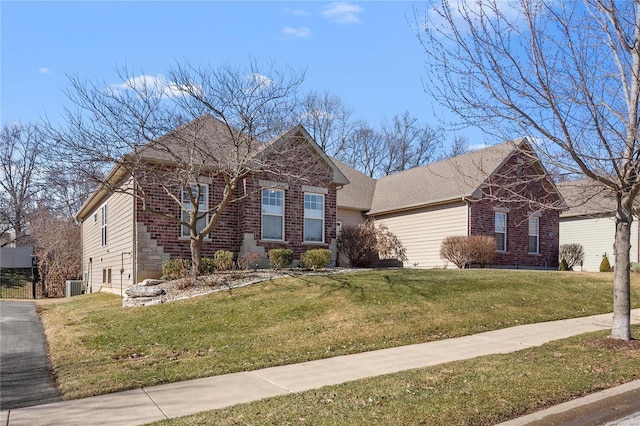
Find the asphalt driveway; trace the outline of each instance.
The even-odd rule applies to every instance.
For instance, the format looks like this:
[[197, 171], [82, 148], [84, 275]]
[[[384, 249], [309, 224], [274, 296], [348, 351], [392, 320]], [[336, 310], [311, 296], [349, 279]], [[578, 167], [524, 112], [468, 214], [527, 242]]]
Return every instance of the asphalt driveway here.
[[0, 410], [5, 410], [61, 401], [59, 393], [55, 386], [48, 360], [44, 332], [33, 302], [0, 301]]

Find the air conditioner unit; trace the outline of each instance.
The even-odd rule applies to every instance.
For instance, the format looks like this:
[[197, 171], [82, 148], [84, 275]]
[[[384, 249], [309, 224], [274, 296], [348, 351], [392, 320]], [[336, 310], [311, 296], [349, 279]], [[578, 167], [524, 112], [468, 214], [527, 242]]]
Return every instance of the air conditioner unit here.
[[83, 281], [81, 280], [67, 280], [65, 283], [65, 295], [67, 298], [78, 295], [80, 295], [84, 292], [82, 291]]

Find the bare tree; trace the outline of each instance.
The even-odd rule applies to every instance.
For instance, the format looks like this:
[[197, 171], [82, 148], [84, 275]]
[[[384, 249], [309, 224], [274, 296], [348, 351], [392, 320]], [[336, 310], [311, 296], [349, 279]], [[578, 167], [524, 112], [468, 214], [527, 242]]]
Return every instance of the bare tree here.
[[405, 170], [426, 164], [433, 160], [435, 154], [439, 147], [440, 132], [428, 125], [419, 123], [417, 118], [410, 115], [408, 111], [400, 115], [394, 116], [391, 123], [383, 122], [381, 132], [383, 136], [385, 151], [385, 155], [384, 164], [382, 172], [386, 175]]
[[588, 0], [580, 1], [520, 0], [517, 5], [496, 0], [477, 2], [434, 0], [422, 19], [416, 12], [416, 22], [427, 22], [419, 36], [425, 50], [428, 80], [424, 86], [434, 99], [455, 113], [464, 123], [478, 126], [497, 135], [528, 134], [545, 163], [567, 174], [584, 176], [612, 190], [616, 196], [615, 266], [614, 281], [614, 319], [611, 337], [626, 340], [631, 339], [630, 316], [630, 235], [633, 218], [632, 206], [640, 190], [640, 148], [638, 136], [640, 101], [640, 1]]
[[315, 140], [327, 154], [333, 157], [337, 157], [346, 150], [347, 138], [354, 128], [354, 122], [352, 118], [352, 109], [348, 106], [344, 104], [340, 98], [326, 91], [321, 93], [320, 92], [312, 91], [305, 96], [300, 104], [303, 111], [301, 115], [301, 123]]
[[449, 149], [444, 149], [442, 153], [441, 159], [450, 158], [470, 152], [470, 149], [468, 139], [466, 136], [455, 134], [451, 142]]
[[386, 156], [383, 136], [380, 132], [372, 128], [365, 121], [359, 121], [352, 132], [347, 137], [347, 149], [339, 154], [338, 158], [353, 167], [361, 171], [370, 177], [378, 177], [381, 173]]
[[441, 132], [425, 124], [419, 123], [418, 119], [407, 112], [401, 115], [395, 115], [391, 123], [383, 122], [378, 130], [373, 128], [364, 121], [358, 121], [347, 136], [344, 150], [336, 157], [371, 177], [377, 178], [426, 164], [434, 160], [439, 149]]
[[33, 212], [29, 217], [29, 221], [35, 248], [34, 253], [38, 260], [38, 267], [42, 283], [43, 293], [50, 297], [59, 297], [64, 295], [65, 280], [80, 278], [82, 267], [81, 262], [80, 225], [70, 217], [61, 217], [54, 211], [42, 207]]
[[[238, 188], [244, 178], [256, 173], [269, 173], [280, 176], [287, 175], [282, 161], [295, 156], [293, 150], [284, 155], [283, 149], [296, 150], [276, 142], [263, 144], [289, 127], [297, 109], [296, 92], [304, 76], [290, 70], [280, 71], [272, 67], [262, 68], [253, 60], [246, 69], [226, 65], [216, 68], [177, 64], [164, 76], [136, 75], [129, 69], [119, 69], [121, 84], [88, 83], [72, 76], [68, 96], [76, 108], [67, 111], [65, 128], [51, 131], [60, 155], [108, 191], [125, 192], [137, 198], [143, 211], [178, 223], [189, 231], [193, 275], [200, 271], [203, 238], [212, 232], [222, 213], [231, 204], [247, 195]], [[212, 205], [204, 205], [205, 189], [199, 183], [204, 178], [219, 184], [225, 189]], [[150, 188], [158, 188], [175, 203], [173, 207], [154, 203]], [[179, 206], [177, 216], [175, 206]]]
[[43, 141], [43, 136], [39, 128], [34, 124], [4, 123], [0, 135], [0, 236], [12, 230], [15, 238], [11, 242], [19, 242], [28, 236], [27, 216], [33, 207], [38, 193], [41, 189], [41, 173]]

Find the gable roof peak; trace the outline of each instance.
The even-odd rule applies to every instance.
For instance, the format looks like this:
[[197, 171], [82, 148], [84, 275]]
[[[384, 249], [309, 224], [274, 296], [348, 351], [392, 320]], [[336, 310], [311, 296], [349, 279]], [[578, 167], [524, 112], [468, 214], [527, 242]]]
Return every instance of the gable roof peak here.
[[520, 149], [525, 147], [531, 149], [525, 137], [512, 140], [422, 166], [395, 173], [381, 178], [377, 182], [370, 213], [374, 214], [407, 209], [476, 197], [481, 186], [505, 164]]

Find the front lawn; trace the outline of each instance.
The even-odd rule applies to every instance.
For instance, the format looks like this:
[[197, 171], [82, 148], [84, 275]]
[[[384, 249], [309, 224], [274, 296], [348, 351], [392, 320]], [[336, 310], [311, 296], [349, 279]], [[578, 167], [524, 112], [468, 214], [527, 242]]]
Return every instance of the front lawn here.
[[[139, 308], [121, 308], [121, 298], [106, 294], [93, 294], [38, 304], [45, 328], [58, 385], [65, 398], [70, 399], [134, 388], [310, 360], [465, 335], [522, 324], [610, 312], [612, 308], [612, 274], [479, 270], [395, 270], [279, 279], [247, 287], [168, 304]], [[640, 285], [634, 274], [632, 286], [634, 308], [640, 305]]]
[[[153, 423], [158, 426], [215, 425], [430, 425], [436, 426], [475, 425], [492, 425], [552, 406], [565, 401], [640, 378], [640, 346], [637, 341], [623, 342], [613, 349], [604, 337], [607, 333], [597, 332], [548, 343], [542, 346], [504, 355], [492, 355], [356, 381], [291, 395], [276, 397], [222, 409], [203, 412], [181, 418]], [[640, 326], [633, 326], [634, 334], [640, 333]]]

